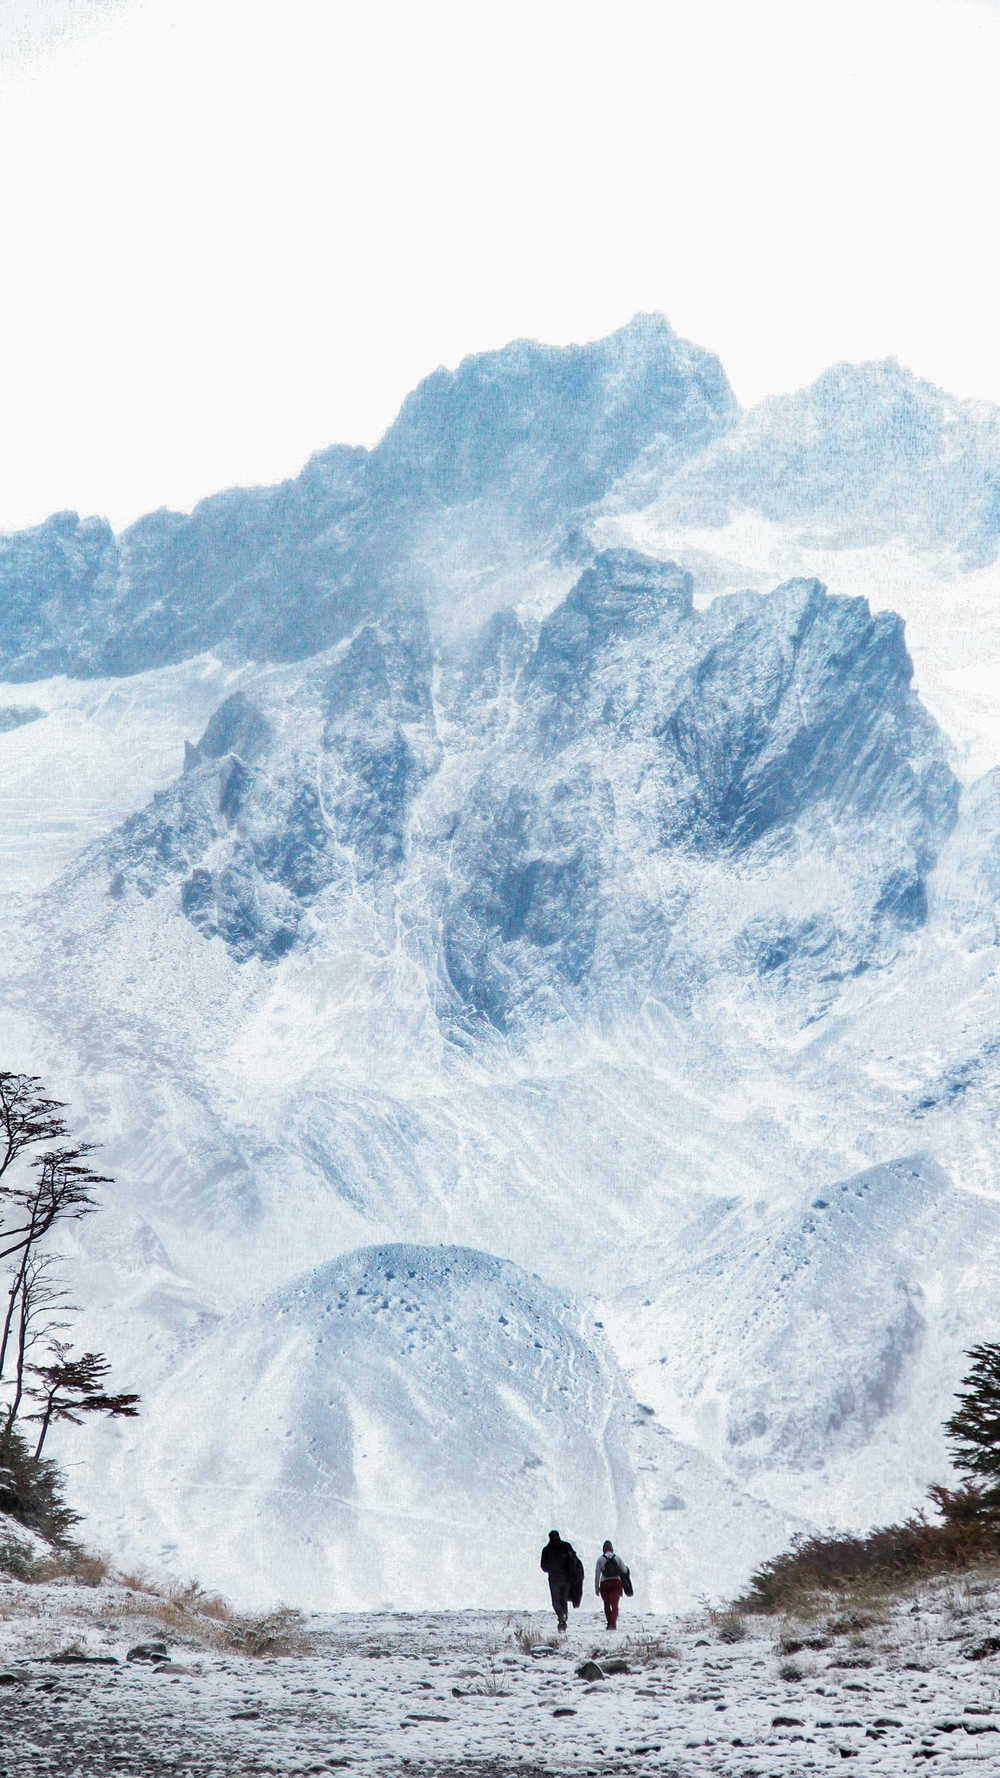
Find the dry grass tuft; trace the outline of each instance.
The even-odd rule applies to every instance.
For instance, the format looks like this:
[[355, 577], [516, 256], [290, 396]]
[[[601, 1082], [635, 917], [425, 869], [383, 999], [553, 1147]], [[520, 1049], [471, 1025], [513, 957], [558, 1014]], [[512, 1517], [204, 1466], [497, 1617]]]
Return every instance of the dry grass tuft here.
[[745, 1639], [748, 1634], [748, 1627], [744, 1616], [737, 1609], [723, 1612], [709, 1611], [709, 1617], [719, 1641], [725, 1644], [734, 1644]]
[[507, 1676], [499, 1671], [496, 1664], [495, 1652], [491, 1650], [487, 1655], [487, 1672], [478, 1674], [478, 1683], [468, 1687], [467, 1696], [491, 1696], [504, 1697], [510, 1695], [509, 1688], [506, 1683]]
[[178, 1615], [213, 1619], [220, 1622], [227, 1622], [231, 1616], [231, 1609], [227, 1601], [220, 1595], [206, 1592], [198, 1583], [192, 1580], [182, 1586], [170, 1588], [167, 1593], [167, 1603]]
[[230, 1616], [214, 1640], [216, 1646], [231, 1652], [258, 1658], [270, 1658], [305, 1653], [309, 1646], [305, 1617], [301, 1612], [285, 1606], [277, 1606], [268, 1612], [252, 1615]]
[[70, 1560], [69, 1571], [72, 1578], [81, 1584], [91, 1587], [101, 1586], [108, 1578], [110, 1573], [110, 1565], [107, 1559], [100, 1555], [80, 1551], [74, 1553]]
[[556, 1649], [559, 1645], [558, 1637], [553, 1634], [544, 1632], [526, 1624], [516, 1624], [512, 1631], [512, 1637], [522, 1653], [529, 1654], [541, 1649]]
[[[619, 1653], [624, 1657], [643, 1665], [652, 1665], [662, 1662], [669, 1662], [679, 1659], [679, 1649], [656, 1634], [639, 1632], [629, 1636], [620, 1644]], [[600, 1660], [607, 1650], [597, 1652], [595, 1658]]]
[[37, 1549], [12, 1537], [0, 1543], [0, 1577], [28, 1585], [3, 1588], [0, 1604], [0, 1618], [36, 1616], [38, 1607], [30, 1592], [34, 1585], [64, 1580], [95, 1591], [107, 1583], [107, 1590], [99, 1599], [87, 1600], [71, 1588], [60, 1599], [59, 1612], [79, 1620], [111, 1619], [151, 1629], [155, 1626], [171, 1633], [177, 1642], [260, 1659], [305, 1653], [311, 1647], [304, 1614], [282, 1604], [258, 1614], [236, 1612], [222, 1596], [204, 1590], [196, 1580], [165, 1587], [143, 1573], [114, 1573], [106, 1559], [67, 1544], [62, 1551]]
[[309, 1645], [304, 1614], [282, 1604], [259, 1614], [236, 1613], [222, 1596], [208, 1593], [193, 1581], [164, 1591], [143, 1578], [132, 1576], [133, 1585], [117, 1608], [120, 1616], [150, 1619], [176, 1635], [180, 1639], [255, 1658], [276, 1657], [305, 1652]]

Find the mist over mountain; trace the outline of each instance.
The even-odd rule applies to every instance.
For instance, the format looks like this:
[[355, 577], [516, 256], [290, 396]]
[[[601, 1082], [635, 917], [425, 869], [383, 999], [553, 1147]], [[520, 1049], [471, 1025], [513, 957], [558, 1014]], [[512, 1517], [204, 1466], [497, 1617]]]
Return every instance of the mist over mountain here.
[[[975, 777], [934, 714], [962, 691], [939, 638], [948, 631], [987, 677], [1000, 663], [989, 598], [1000, 526], [998, 417], [887, 366], [838, 367], [809, 390], [740, 414], [718, 361], [644, 316], [605, 342], [559, 350], [521, 342], [426, 379], [373, 452], [333, 447], [282, 488], [230, 492], [184, 516], [158, 512], [123, 533], [68, 514], [0, 543], [0, 751], [9, 857], [0, 880], [8, 1064], [35, 1070], [66, 1100], [119, 1183], [71, 1247], [85, 1323], [146, 1398], [143, 1420], [90, 1433], [74, 1487], [98, 1532], [246, 1597], [423, 1605], [532, 1603], [537, 1550], [549, 1526], [629, 1542], [654, 1604], [733, 1587], [800, 1524], [887, 1519], [948, 1473], [940, 1428], [968, 1343], [987, 1336], [1000, 1268], [996, 1188], [998, 771]], [[479, 1525], [498, 1528], [475, 1592], [464, 1554]], [[998, 766], [993, 726], [965, 700], [979, 753]], [[365, 1582], [342, 1576], [350, 1547], [364, 1549]]]

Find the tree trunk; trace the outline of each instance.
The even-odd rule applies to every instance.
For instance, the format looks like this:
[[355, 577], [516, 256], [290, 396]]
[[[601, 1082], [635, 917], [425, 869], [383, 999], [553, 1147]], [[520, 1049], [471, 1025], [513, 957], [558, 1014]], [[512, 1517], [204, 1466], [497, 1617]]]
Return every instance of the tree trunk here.
[[0, 1381], [3, 1377], [7, 1350], [18, 1294], [22, 1286], [30, 1251], [30, 1247], [23, 1252], [10, 1290], [0, 1343]]
[[52, 1390], [47, 1399], [45, 1413], [42, 1421], [39, 1438], [34, 1453], [34, 1460], [38, 1462], [52, 1416], [56, 1398], [56, 1390]]
[[26, 1280], [22, 1279], [20, 1290], [21, 1305], [20, 1312], [17, 1363], [15, 1377], [15, 1394], [9, 1410], [4, 1430], [4, 1437], [8, 1437], [15, 1423], [23, 1395], [23, 1389], [26, 1343], [29, 1319]]

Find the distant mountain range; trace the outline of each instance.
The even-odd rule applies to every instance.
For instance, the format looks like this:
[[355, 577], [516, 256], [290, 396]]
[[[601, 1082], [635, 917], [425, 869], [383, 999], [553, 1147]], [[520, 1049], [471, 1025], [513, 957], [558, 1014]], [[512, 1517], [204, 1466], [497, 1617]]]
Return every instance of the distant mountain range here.
[[997, 1152], [1000, 771], [1000, 727], [988, 695], [1000, 657], [1000, 415], [947, 397], [891, 363], [831, 370], [809, 390], [740, 413], [719, 363], [650, 316], [595, 345], [557, 350], [522, 342], [428, 378], [374, 451], [333, 447], [281, 488], [224, 493], [184, 516], [157, 512], [123, 533], [66, 513], [0, 543], [0, 804], [10, 844], [0, 884], [8, 1064], [43, 1073], [118, 1178], [105, 1212], [74, 1235], [73, 1265], [87, 1325], [147, 1402], [142, 1420], [88, 1433], [74, 1488], [101, 1536], [245, 1597], [434, 1606], [541, 1602], [536, 1549], [552, 1523], [584, 1542], [620, 1535], [658, 1606], [733, 1587], [801, 1524], [887, 1519], [948, 1473], [940, 1427], [969, 1342], [991, 1336], [1000, 1265]]

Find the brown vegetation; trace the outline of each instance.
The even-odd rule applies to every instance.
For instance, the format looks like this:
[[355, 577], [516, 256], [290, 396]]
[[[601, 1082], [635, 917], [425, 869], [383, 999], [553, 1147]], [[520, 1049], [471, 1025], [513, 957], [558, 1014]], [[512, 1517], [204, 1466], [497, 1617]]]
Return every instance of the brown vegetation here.
[[861, 1589], [871, 1596], [896, 1592], [902, 1585], [946, 1573], [1000, 1565], [1000, 1503], [991, 1492], [968, 1483], [955, 1490], [935, 1486], [928, 1493], [941, 1519], [933, 1523], [922, 1510], [902, 1523], [879, 1527], [864, 1535], [832, 1534], [795, 1537], [789, 1549], [766, 1562], [753, 1574], [748, 1592], [734, 1603], [734, 1610], [749, 1613], [788, 1611], [810, 1616], [810, 1602], [819, 1597], [857, 1595]]

